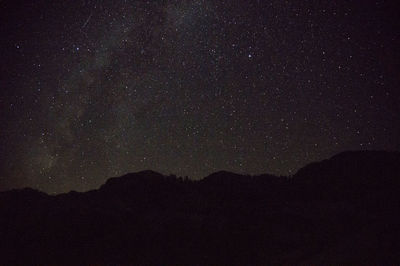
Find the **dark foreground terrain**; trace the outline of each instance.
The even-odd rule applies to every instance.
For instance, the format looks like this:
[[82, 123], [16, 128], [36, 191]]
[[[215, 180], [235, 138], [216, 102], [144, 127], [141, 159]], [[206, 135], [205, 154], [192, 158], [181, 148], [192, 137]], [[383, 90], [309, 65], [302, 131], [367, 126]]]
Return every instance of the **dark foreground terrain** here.
[[244, 176], [226, 172], [215, 173], [199, 181], [191, 181], [146, 171], [109, 179], [100, 189], [83, 193], [72, 192], [53, 197], [31, 189], [16, 190], [0, 193], [0, 265], [204, 265], [331, 264], [400, 265], [400, 180], [400, 154], [385, 152], [345, 152], [324, 161], [308, 165], [291, 177], [277, 177], [268, 175]]

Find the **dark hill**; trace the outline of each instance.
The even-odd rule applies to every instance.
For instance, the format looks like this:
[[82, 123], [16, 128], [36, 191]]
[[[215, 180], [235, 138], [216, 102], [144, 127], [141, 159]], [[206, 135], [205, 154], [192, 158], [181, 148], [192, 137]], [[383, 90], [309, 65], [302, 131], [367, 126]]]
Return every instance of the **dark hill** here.
[[0, 265], [200, 265], [335, 264], [346, 264], [391, 265], [400, 263], [399, 247], [400, 225], [399, 209], [400, 203], [400, 154], [396, 152], [344, 152], [324, 161], [311, 164], [301, 169], [293, 177], [277, 177], [269, 175], [247, 176], [222, 171], [213, 174], [199, 181], [193, 181], [172, 176], [164, 176], [156, 172], [146, 171], [109, 179], [100, 189], [82, 193], [74, 192], [52, 196], [30, 189], [16, 190], [0, 193]]
[[381, 197], [397, 196], [400, 192], [399, 182], [400, 164], [400, 153], [396, 152], [372, 151], [367, 152], [357, 151], [352, 152], [344, 152], [332, 157], [331, 159], [313, 163], [301, 169], [294, 175], [293, 180], [295, 187], [303, 190], [299, 193], [303, 195], [305, 191], [309, 191], [310, 195], [312, 194], [311, 199], [330, 199], [351, 198], [355, 199], [360, 198], [377, 196]]

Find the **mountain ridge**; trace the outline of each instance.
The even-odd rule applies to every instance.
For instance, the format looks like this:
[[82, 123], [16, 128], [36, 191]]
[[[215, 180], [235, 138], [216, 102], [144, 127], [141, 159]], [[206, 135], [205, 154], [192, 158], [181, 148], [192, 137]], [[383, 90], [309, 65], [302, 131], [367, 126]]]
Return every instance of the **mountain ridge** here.
[[0, 265], [98, 265], [225, 265], [306, 264], [323, 265], [327, 263], [338, 264], [382, 264], [399, 264], [400, 224], [399, 210], [400, 196], [400, 153], [358, 152], [341, 154], [326, 160], [308, 165], [291, 177], [278, 177], [266, 174], [250, 176], [221, 171], [196, 181], [171, 175], [167, 176], [149, 170], [110, 179], [98, 189], [85, 192], [72, 192], [56, 195], [49, 195], [32, 189], [14, 190], [0, 193]]
[[[353, 164], [358, 162], [355, 158], [370, 157], [376, 163], [378, 158], [383, 158], [386, 162], [389, 157], [390, 159], [400, 161], [400, 152], [396, 151], [379, 151], [381, 150], [361, 151], [354, 150], [352, 151], [344, 151], [336, 154], [327, 159], [324, 159], [320, 161], [312, 162], [302, 167], [294, 174], [290, 176], [279, 176], [266, 173], [253, 175], [235, 173], [230, 171], [222, 170], [212, 173], [198, 180], [192, 180], [186, 177], [186, 178], [192, 182], [207, 182], [213, 179], [221, 179], [228, 178], [231, 180], [248, 178], [249, 179], [265, 178], [276, 179], [290, 179], [295, 180], [299, 178], [303, 178], [305, 176], [310, 177], [311, 173], [304, 173], [310, 168], [314, 169], [324, 167], [336, 161], [342, 161], [350, 156]], [[76, 193], [83, 193], [90, 192], [94, 190], [100, 190], [103, 188], [112, 184], [118, 183], [118, 181], [125, 182], [136, 182], [131, 178], [140, 178], [142, 182], [146, 182], [146, 179], [158, 180], [164, 180], [167, 178], [172, 178], [183, 179], [183, 177], [179, 177], [173, 174], [167, 175], [151, 170], [144, 170], [140, 171], [127, 173], [121, 176], [108, 178], [104, 184], [97, 189]], [[20, 188], [2, 191], [0, 193], [18, 191], [35, 191], [49, 195], [48, 193], [29, 187], [23, 187], [25, 188]], [[68, 192], [57, 194], [57, 195], [77, 192], [73, 190]]]

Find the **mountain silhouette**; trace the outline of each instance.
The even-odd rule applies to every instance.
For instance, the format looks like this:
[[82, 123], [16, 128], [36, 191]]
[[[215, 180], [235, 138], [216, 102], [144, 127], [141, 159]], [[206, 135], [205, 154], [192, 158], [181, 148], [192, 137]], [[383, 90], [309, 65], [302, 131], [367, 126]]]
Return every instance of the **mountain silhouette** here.
[[31, 189], [13, 190], [0, 193], [0, 265], [256, 265], [279, 264], [293, 265], [352, 264], [385, 265], [400, 264], [400, 218], [399, 214], [400, 198], [400, 152], [355, 151], [340, 153], [327, 160], [309, 164], [290, 177], [278, 177], [266, 174], [257, 176], [243, 175], [222, 171], [210, 175], [198, 181], [172, 176], [167, 176], [151, 171], [144, 171], [110, 179], [98, 189], [86, 192], [72, 192], [53, 196]]

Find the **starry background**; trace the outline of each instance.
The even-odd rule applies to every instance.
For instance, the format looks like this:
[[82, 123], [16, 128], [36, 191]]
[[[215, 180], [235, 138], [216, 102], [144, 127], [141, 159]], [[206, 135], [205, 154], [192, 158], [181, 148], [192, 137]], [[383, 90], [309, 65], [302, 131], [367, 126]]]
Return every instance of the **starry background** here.
[[198, 179], [220, 169], [250, 174], [269, 173], [279, 175], [290, 175], [309, 162], [324, 159], [344, 150], [375, 149], [400, 150], [399, 44], [399, 10], [394, 1], [244, 1], [185, 0], [145, 1], [112, 0], [53, 1], [47, 0], [28, 1], [4, 0], [0, 2], [0, 123], [0, 190], [29, 186], [46, 192], [57, 193], [72, 190], [84, 191], [98, 187], [109, 177], [146, 169]]

